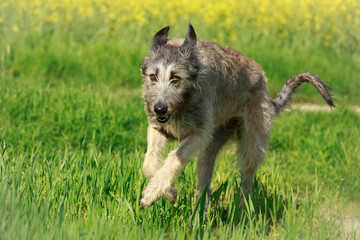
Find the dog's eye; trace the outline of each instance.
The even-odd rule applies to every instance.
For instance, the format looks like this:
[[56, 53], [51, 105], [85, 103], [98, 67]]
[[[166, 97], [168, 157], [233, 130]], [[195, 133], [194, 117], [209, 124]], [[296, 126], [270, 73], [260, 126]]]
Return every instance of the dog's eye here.
[[170, 83], [174, 84], [178, 82], [180, 78], [177, 76], [173, 76], [172, 78], [171, 76]]
[[151, 74], [150, 76], [150, 80], [153, 81], [157, 81], [157, 76], [155, 74]]

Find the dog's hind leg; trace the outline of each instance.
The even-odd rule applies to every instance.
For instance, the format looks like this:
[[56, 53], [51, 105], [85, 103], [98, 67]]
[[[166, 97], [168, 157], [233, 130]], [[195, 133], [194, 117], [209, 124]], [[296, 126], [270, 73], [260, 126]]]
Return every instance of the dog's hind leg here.
[[197, 198], [198, 202], [203, 194], [207, 194], [207, 200], [207, 202], [205, 198], [203, 209], [205, 214], [207, 213], [208, 201], [210, 201], [210, 195], [211, 191], [210, 186], [216, 157], [218, 153], [222, 147], [232, 135], [235, 129], [222, 126], [214, 131], [212, 140], [204, 150], [199, 153], [197, 164], [198, 179], [199, 187]]
[[218, 153], [222, 146], [223, 146], [233, 133], [234, 129], [222, 126], [214, 131], [212, 140], [204, 150], [199, 153], [197, 164], [198, 180], [199, 186], [198, 199], [203, 193], [207, 188], [207, 193], [209, 196], [210, 192], [210, 185], [214, 167], [215, 160]]
[[239, 139], [238, 150], [240, 161], [240, 169], [242, 180], [242, 190], [245, 197], [252, 194], [252, 187], [256, 172], [258, 168], [264, 160], [267, 143], [268, 141], [272, 123], [273, 109], [270, 104], [266, 99], [262, 101], [257, 98], [253, 102], [249, 102], [245, 107], [241, 123], [241, 127], [238, 129], [237, 134]]

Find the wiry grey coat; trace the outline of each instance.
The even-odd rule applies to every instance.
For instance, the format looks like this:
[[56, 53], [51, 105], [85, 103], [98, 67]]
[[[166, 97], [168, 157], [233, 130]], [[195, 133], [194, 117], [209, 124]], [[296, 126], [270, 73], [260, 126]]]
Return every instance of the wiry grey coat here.
[[[316, 76], [310, 73], [304, 73], [296, 75], [287, 82], [274, 100], [269, 98], [267, 87], [267, 80], [261, 66], [243, 54], [229, 47], [223, 47], [211, 42], [197, 40], [193, 27], [190, 23], [185, 40], [176, 38], [168, 39], [169, 27], [162, 29], [154, 36], [150, 49], [150, 55], [144, 58], [141, 68], [141, 72], [144, 79], [143, 92], [143, 97], [149, 124], [147, 137], [148, 147], [143, 166], [143, 172], [150, 182], [142, 194], [141, 204], [148, 207], [163, 196], [171, 202], [175, 202], [177, 195], [177, 189], [172, 183], [174, 179], [187, 164], [195, 152], [199, 152], [197, 169], [199, 181], [199, 194], [207, 188], [210, 193], [210, 184], [216, 156], [221, 148], [230, 137], [235, 134], [238, 140], [238, 156], [241, 164], [242, 188], [245, 195], [251, 192], [251, 188], [257, 168], [263, 161], [273, 119], [289, 101], [292, 94], [302, 82], [311, 82], [330, 106], [334, 106], [328, 87]], [[177, 139], [179, 143], [178, 148], [169, 153], [167, 158], [163, 160], [164, 149], [169, 138]]]

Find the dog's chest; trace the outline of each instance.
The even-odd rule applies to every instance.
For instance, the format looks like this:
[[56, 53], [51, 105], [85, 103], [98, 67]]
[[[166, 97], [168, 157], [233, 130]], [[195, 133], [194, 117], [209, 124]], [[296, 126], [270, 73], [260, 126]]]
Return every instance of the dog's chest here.
[[172, 122], [162, 127], [161, 126], [161, 131], [165, 133], [166, 134], [168, 138], [181, 139], [181, 129], [176, 122], [177, 121], [172, 121]]
[[186, 136], [190, 135], [194, 132], [194, 128], [186, 125], [179, 121], [177, 121], [174, 119], [168, 124], [159, 124], [156, 129], [165, 136], [170, 139], [174, 139], [181, 140], [185, 138]]

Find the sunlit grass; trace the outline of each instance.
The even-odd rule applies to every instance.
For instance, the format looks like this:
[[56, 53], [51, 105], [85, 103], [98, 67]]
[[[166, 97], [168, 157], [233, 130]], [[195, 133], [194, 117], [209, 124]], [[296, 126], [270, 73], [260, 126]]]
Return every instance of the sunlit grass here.
[[346, 214], [344, 203], [355, 203], [360, 196], [358, 175], [354, 169], [359, 169], [359, 149], [356, 143], [359, 133], [359, 116], [349, 111], [336, 110], [330, 113], [304, 113], [296, 111], [283, 113], [275, 123], [265, 163], [258, 173], [253, 199], [243, 213], [238, 207], [240, 200], [239, 192], [240, 180], [234, 156], [234, 146], [230, 143], [219, 157], [213, 181], [213, 192], [208, 215], [196, 214], [196, 164], [192, 161], [175, 182], [179, 189], [178, 201], [174, 206], [161, 199], [151, 208], [140, 208], [141, 192], [146, 182], [141, 170], [145, 149], [146, 122], [139, 90], [118, 90], [115, 94], [105, 88], [96, 90], [87, 88], [73, 89], [65, 85], [31, 88], [1, 83], [0, 104], [1, 108], [0, 151], [0, 237], [6, 239], [47, 238], [134, 238], [157, 239], [161, 237], [196, 239], [200, 237], [225, 239], [252, 238], [288, 239], [295, 236], [308, 239], [313, 237], [335, 239], [352, 233], [342, 232], [340, 219]]

